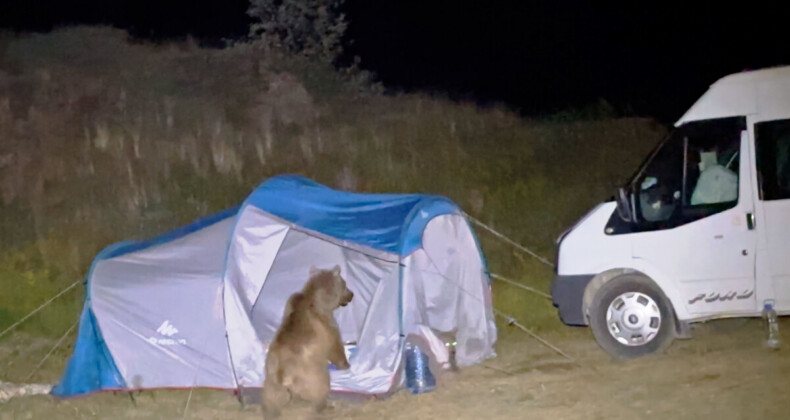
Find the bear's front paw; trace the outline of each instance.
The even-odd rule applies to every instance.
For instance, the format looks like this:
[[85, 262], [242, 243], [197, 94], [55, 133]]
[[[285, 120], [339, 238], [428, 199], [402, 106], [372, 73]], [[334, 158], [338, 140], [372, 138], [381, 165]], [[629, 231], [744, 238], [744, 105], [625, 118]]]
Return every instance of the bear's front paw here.
[[350, 367], [350, 365], [347, 360], [344, 359], [339, 363], [336, 365], [338, 369], [343, 370], [349, 369]]

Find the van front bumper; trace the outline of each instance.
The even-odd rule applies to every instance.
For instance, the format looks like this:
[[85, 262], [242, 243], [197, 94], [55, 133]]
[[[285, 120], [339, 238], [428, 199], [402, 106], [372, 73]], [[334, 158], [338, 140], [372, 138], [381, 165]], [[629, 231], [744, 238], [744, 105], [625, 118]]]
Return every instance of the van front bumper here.
[[582, 309], [584, 293], [585, 289], [594, 276], [592, 273], [588, 275], [556, 275], [551, 288], [552, 303], [558, 308], [559, 315], [562, 322], [568, 325], [589, 325]]

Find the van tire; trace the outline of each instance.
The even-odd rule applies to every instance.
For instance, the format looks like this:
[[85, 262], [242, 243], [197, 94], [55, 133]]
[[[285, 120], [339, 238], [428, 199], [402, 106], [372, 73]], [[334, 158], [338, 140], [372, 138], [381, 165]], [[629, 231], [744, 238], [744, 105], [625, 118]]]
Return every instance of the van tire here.
[[[597, 342], [602, 349], [617, 359], [631, 359], [662, 352], [670, 346], [675, 337], [675, 319], [674, 312], [668, 299], [653, 281], [641, 275], [626, 274], [617, 277], [604, 284], [595, 294], [591, 303], [589, 324]], [[611, 309], [612, 315], [611, 322], [606, 319]]]

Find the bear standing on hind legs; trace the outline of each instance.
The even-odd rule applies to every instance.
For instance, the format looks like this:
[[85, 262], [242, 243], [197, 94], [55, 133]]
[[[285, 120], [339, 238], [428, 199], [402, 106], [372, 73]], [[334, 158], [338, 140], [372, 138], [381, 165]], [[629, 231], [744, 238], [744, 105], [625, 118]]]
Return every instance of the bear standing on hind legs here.
[[339, 369], [348, 369], [350, 366], [346, 358], [338, 327], [333, 314], [334, 310], [349, 303], [353, 297], [353, 293], [347, 288], [345, 280], [340, 276], [340, 267], [336, 266], [330, 270], [321, 270], [311, 267], [309, 273], [309, 280], [302, 291], [291, 296], [286, 305], [281, 325], [268, 350], [266, 358], [265, 373], [262, 395], [262, 406], [264, 418], [270, 419], [278, 416], [282, 407], [290, 401], [292, 394], [311, 403], [317, 412], [325, 408], [330, 388], [330, 379], [327, 362], [331, 362]]

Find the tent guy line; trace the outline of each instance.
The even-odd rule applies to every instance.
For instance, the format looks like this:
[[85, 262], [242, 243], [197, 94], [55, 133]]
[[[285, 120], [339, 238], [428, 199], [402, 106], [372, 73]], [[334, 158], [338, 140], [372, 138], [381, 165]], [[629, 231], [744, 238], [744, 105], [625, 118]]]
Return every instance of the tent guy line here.
[[539, 336], [521, 324], [514, 318], [502, 312], [495, 308], [493, 308], [495, 314], [503, 318], [507, 321], [509, 325], [513, 325], [520, 329], [543, 344], [559, 354], [564, 357], [572, 363], [577, 364], [577, 362], [572, 358], [560, 349]]
[[[520, 329], [532, 337], [545, 346], [554, 351], [571, 362], [578, 365], [576, 361], [560, 349], [519, 323], [515, 318], [499, 310], [492, 305], [492, 309], [494, 313], [507, 321], [508, 325], [513, 325]], [[522, 288], [525, 290], [541, 295], [551, 299], [551, 296], [538, 290], [504, 278], [494, 273], [490, 273], [490, 276]], [[443, 279], [460, 290], [475, 298], [473, 294], [461, 286], [445, 276], [437, 272]]]
[[1, 332], [0, 333], [0, 337], [4, 336], [5, 334], [13, 329], [42, 309], [74, 287], [78, 284], [84, 280], [78, 280], [73, 283], [51, 298], [32, 311], [27, 315]]
[[554, 267], [554, 264], [544, 257], [543, 257], [509, 238], [505, 235], [498, 232], [475, 218], [471, 216], [464, 212], [464, 216], [469, 220], [481, 227], [512, 246], [524, 252], [533, 257], [544, 264], [550, 267]]
[[488, 274], [493, 278], [511, 285], [531, 292], [539, 295], [548, 299], [551, 299], [551, 295], [547, 293], [531, 287], [524, 285], [520, 283], [506, 278], [499, 275], [495, 273]]
[[[201, 357], [196, 367], [195, 372], [193, 384], [190, 388], [188, 396], [185, 405], [183, 409], [182, 420], [186, 419], [187, 417], [188, 410], [194, 390], [197, 386], [198, 382], [198, 376], [202, 367], [204, 357]], [[208, 335], [204, 341], [203, 347], [207, 345]], [[241, 397], [241, 395], [238, 396]]]
[[62, 343], [65, 338], [77, 327], [78, 323], [75, 321], [63, 335], [59, 339], [44, 357], [31, 372], [25, 380], [30, 380], [33, 376], [53, 353]]

